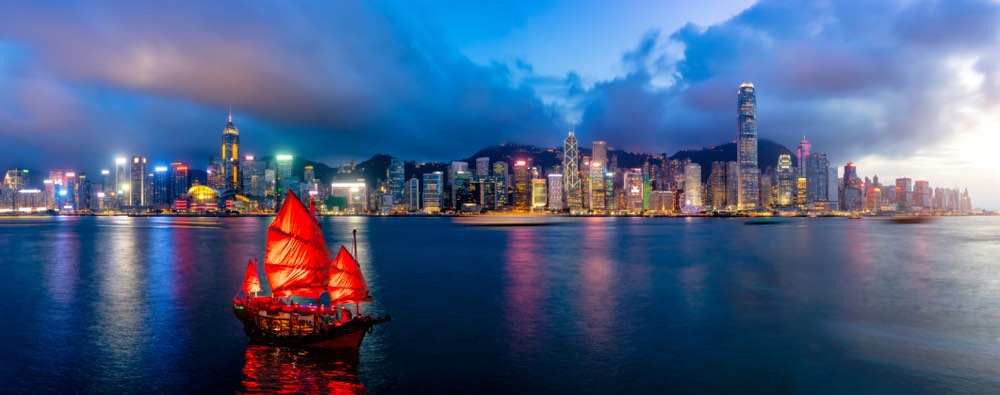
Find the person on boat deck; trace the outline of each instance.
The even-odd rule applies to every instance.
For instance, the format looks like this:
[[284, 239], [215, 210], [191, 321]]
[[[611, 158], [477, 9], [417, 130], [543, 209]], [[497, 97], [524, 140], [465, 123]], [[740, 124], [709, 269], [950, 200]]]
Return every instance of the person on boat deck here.
[[341, 313], [342, 321], [340, 322], [347, 322], [351, 320], [352, 319], [352, 315], [350, 311], [345, 307], [341, 306]]

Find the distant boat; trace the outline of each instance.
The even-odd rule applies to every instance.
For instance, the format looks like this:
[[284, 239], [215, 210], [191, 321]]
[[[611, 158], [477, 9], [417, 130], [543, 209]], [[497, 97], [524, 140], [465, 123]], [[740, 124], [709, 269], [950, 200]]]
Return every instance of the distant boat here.
[[549, 216], [541, 216], [519, 215], [514, 216], [508, 215], [476, 215], [472, 216], [462, 216], [452, 217], [455, 223], [468, 226], [541, 226], [557, 224], [562, 222], [561, 219]]
[[790, 222], [790, 219], [782, 217], [773, 217], [754, 217], [747, 220], [745, 222], [746, 225], [761, 225], [778, 224]]
[[[372, 300], [359, 264], [343, 245], [333, 257], [324, 239], [314, 209], [308, 210], [294, 193], [289, 191], [287, 198], [268, 229], [265, 261], [263, 266], [266, 276], [264, 280], [270, 285], [271, 295], [258, 296], [262, 289], [254, 259], [248, 264], [242, 289], [233, 300], [233, 311], [244, 327], [244, 331], [252, 343], [280, 346], [305, 346], [336, 349], [358, 349], [366, 333], [371, 333], [374, 326], [392, 319], [388, 316], [360, 315], [360, 303]], [[318, 300], [324, 292], [330, 295], [330, 305], [321, 305]], [[315, 304], [299, 304], [304, 300], [317, 300]], [[354, 315], [347, 306], [354, 304]]]
[[932, 217], [928, 216], [912, 215], [895, 215], [889, 218], [893, 223], [902, 224], [912, 224], [925, 223], [931, 221]]
[[861, 216], [857, 215], [850, 215], [846, 218], [851, 219], [861, 219]]

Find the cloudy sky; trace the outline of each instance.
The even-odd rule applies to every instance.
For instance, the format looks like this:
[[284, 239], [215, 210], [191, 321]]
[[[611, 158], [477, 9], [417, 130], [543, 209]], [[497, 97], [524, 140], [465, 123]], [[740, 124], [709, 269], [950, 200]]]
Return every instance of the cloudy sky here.
[[202, 166], [217, 149], [230, 105], [246, 152], [267, 155], [281, 151], [334, 163], [380, 152], [420, 160], [446, 160], [467, 156], [480, 147], [505, 142], [556, 146], [572, 125], [583, 143], [599, 138], [620, 149], [670, 153], [734, 140], [737, 87], [744, 80], [757, 86], [760, 136], [792, 147], [804, 136], [839, 165], [853, 160], [861, 174], [891, 180], [902, 175], [930, 181], [932, 187], [969, 187], [975, 205], [1000, 210], [1000, 2], [993, 0], [814, 1], [506, 1], [493, 3], [458, 1], [179, 1], [172, 2], [90, 1], [0, 2], [0, 166], [55, 167], [88, 171], [111, 166], [114, 156], [141, 152], [157, 163], [183, 159]]

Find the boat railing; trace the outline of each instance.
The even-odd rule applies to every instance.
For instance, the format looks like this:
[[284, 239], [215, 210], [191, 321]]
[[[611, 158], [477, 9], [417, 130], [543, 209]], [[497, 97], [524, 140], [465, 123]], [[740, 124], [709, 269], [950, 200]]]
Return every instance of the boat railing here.
[[[340, 315], [337, 309], [321, 307], [306, 307], [277, 303], [270, 298], [255, 298], [236, 303], [253, 318], [255, 326], [265, 332], [275, 336], [305, 336], [317, 334], [327, 328], [340, 326], [349, 321]], [[352, 319], [363, 319], [361, 315]]]

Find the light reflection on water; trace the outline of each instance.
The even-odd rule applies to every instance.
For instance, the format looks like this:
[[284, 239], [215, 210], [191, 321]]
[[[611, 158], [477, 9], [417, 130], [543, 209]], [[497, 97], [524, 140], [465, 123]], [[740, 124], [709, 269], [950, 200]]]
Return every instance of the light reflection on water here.
[[376, 328], [356, 359], [248, 345], [239, 324], [231, 315], [229, 300], [239, 287], [248, 257], [263, 258], [267, 218], [45, 218], [0, 220], [0, 277], [8, 281], [3, 308], [7, 325], [0, 326], [0, 378], [4, 392], [32, 392], [41, 386], [54, 392], [270, 392], [274, 391], [371, 392], [610, 392], [802, 392], [837, 393], [988, 392], [1000, 385], [1000, 263], [1000, 218], [943, 218], [930, 224], [896, 225], [880, 220], [800, 219], [774, 226], [748, 227], [741, 220], [581, 218], [556, 226], [529, 228], [464, 228], [442, 218], [325, 218], [322, 222], [330, 247], [351, 246], [351, 229], [358, 228], [358, 256], [376, 301], [367, 311], [393, 314], [394, 321]]
[[326, 353], [309, 350], [301, 350], [262, 346], [248, 346], [245, 354], [243, 370], [242, 388], [236, 392], [241, 394], [308, 393], [341, 394], [363, 394], [365, 387], [358, 380], [358, 368], [360, 361], [358, 352]]

